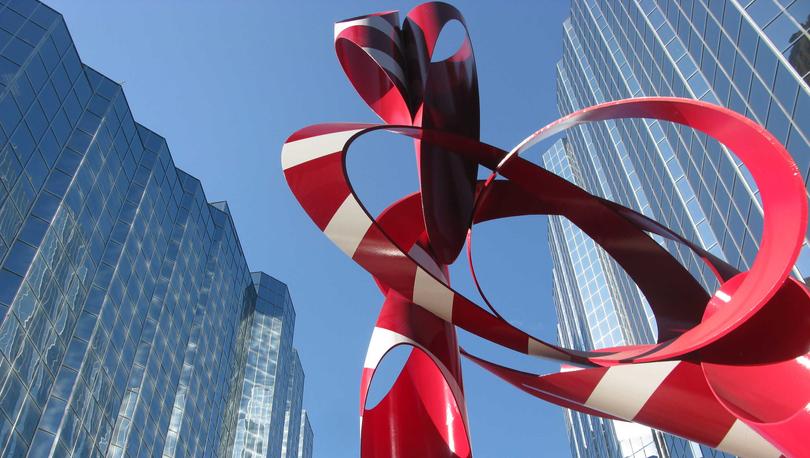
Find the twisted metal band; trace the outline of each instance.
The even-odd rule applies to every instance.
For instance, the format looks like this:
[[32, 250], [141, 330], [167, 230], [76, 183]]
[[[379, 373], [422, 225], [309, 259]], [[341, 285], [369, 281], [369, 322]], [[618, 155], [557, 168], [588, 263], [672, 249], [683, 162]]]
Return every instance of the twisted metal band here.
[[[361, 385], [361, 453], [370, 457], [471, 457], [460, 360], [461, 353], [508, 383], [538, 398], [592, 415], [637, 422], [743, 456], [803, 456], [810, 452], [799, 432], [810, 430], [810, 299], [805, 285], [789, 277], [805, 235], [808, 203], [804, 184], [790, 155], [769, 132], [733, 111], [700, 101], [675, 98], [639, 98], [606, 103], [575, 112], [537, 131], [509, 152], [479, 141], [478, 85], [469, 35], [452, 57], [433, 63], [432, 57], [440, 32], [448, 22], [464, 20], [456, 9], [444, 3], [427, 3], [414, 8], [401, 28], [396, 13], [384, 13], [347, 20], [335, 26], [335, 47], [343, 68], [360, 95], [387, 124], [319, 124], [299, 130], [288, 138], [282, 152], [282, 167], [291, 190], [311, 219], [340, 249], [373, 276], [385, 298], [366, 356]], [[759, 252], [749, 272], [741, 272], [674, 232], [635, 211], [593, 195], [519, 156], [522, 152], [548, 137], [583, 123], [626, 118], [651, 118], [685, 125], [709, 135], [734, 152], [753, 176], [763, 201], [764, 223]], [[646, 297], [657, 319], [658, 343], [618, 347], [587, 352], [561, 347], [530, 335], [504, 320], [482, 292], [488, 311], [450, 287], [447, 266], [455, 260], [478, 222], [530, 214], [563, 215], [588, 235], [622, 266]], [[346, 171], [346, 156], [355, 139], [378, 129], [415, 139], [421, 190], [392, 204], [374, 218], [355, 194]], [[564, 363], [564, 371], [546, 376], [513, 370], [458, 349], [456, 327], [511, 350]], [[390, 391], [374, 408], [367, 408], [366, 400], [373, 373], [390, 348], [406, 344], [414, 349]], [[650, 234], [665, 237], [693, 251], [712, 269], [722, 286], [711, 296]], [[479, 165], [492, 171], [489, 180], [476, 180]]]

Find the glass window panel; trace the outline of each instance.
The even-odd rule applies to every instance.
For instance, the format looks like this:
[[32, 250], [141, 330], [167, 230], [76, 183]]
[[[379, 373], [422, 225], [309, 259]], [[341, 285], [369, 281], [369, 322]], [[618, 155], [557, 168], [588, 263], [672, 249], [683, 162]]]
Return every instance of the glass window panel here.
[[793, 41], [801, 35], [800, 29], [797, 26], [789, 16], [788, 14], [782, 13], [764, 29], [767, 36], [780, 52], [788, 48]]
[[30, 16], [33, 11], [39, 6], [39, 2], [35, 2], [34, 0], [12, 0], [8, 2], [8, 6], [25, 17]]
[[20, 234], [20, 240], [24, 241], [34, 246], [38, 246], [42, 240], [49, 226], [47, 222], [37, 217], [32, 215], [28, 219]]
[[71, 180], [70, 176], [58, 170], [53, 170], [46, 184], [45, 189], [54, 194], [58, 196], [63, 196]]
[[58, 25], [55, 28], [51, 36], [56, 46], [60, 53], [64, 53], [68, 47], [70, 47], [72, 42], [71, 40], [64, 21], [60, 21]]
[[56, 114], [59, 110], [61, 103], [52, 85], [49, 83], [43, 87], [39, 95], [39, 102], [45, 115], [49, 119], [53, 119]]
[[793, 120], [799, 127], [806, 137], [810, 139], [810, 96], [805, 93], [800, 93], [797, 98], [795, 110], [793, 114]]
[[66, 353], [63, 364], [70, 368], [78, 370], [84, 357], [85, 352], [87, 348], [87, 342], [77, 339], [72, 339]]
[[3, 395], [0, 401], [0, 408], [9, 418], [16, 418], [18, 412], [22, 405], [25, 395], [25, 389], [23, 385], [16, 374], [12, 373], [6, 381], [6, 383], [3, 389]]
[[50, 221], [59, 205], [61, 201], [55, 196], [48, 193], [41, 193], [32, 210], [32, 214], [37, 216], [47, 221]]
[[799, 82], [787, 66], [780, 63], [777, 68], [776, 79], [774, 86], [774, 92], [776, 97], [785, 109], [787, 113], [792, 114], [794, 108], [797, 95], [799, 91]]
[[707, 90], [708, 92], [709, 87], [704, 77], [697, 71], [688, 81], [696, 97], [701, 97]]
[[64, 110], [67, 115], [71, 125], [75, 125], [78, 121], [82, 113], [82, 108], [78, 100], [72, 91], [68, 90], [65, 95], [64, 106]]
[[61, 149], [53, 133], [48, 129], [40, 140], [38, 150], [50, 169], [53, 166], [60, 154]]
[[37, 426], [37, 424], [40, 414], [40, 410], [39, 408], [30, 396], [26, 396], [26, 401], [20, 413], [16, 426], [16, 430], [26, 442], [31, 441]]
[[752, 62], [755, 56], [758, 34], [747, 21], [742, 21], [738, 45], [743, 54]]
[[18, 241], [12, 247], [5, 262], [4, 267], [10, 271], [19, 275], [24, 276], [36, 252], [36, 250], [28, 244]]
[[77, 153], [71, 150], [65, 150], [61, 156], [56, 166], [56, 167], [64, 172], [69, 175], [73, 175], [77, 169], [81, 161], [81, 156]]
[[50, 456], [50, 450], [53, 444], [55, 437], [53, 434], [40, 430], [39, 430], [34, 437], [29, 452], [29, 456]]
[[768, 110], [770, 105], [771, 98], [765, 87], [759, 79], [754, 79], [752, 83], [749, 99], [749, 104], [760, 124], [764, 124], [767, 119]]
[[51, 40], [44, 40], [40, 48], [40, 55], [46, 68], [49, 74], [56, 66], [60, 60], [60, 56], [53, 43]]
[[797, 165], [802, 175], [806, 177], [810, 168], [810, 147], [795, 128], [790, 131], [788, 142], [786, 146]]
[[696, 65], [691, 58], [686, 54], [682, 59], [678, 61], [678, 65], [680, 69], [682, 74], [687, 78], [691, 76], [697, 69]]
[[755, 63], [755, 68], [759, 75], [766, 84], [766, 87], [771, 88], [774, 80], [777, 62], [774, 52], [769, 47], [764, 40], [760, 40], [759, 47]]
[[25, 77], [18, 77], [10, 84], [10, 89], [14, 99], [23, 112], [27, 111], [28, 108], [35, 99], [35, 92], [29, 81], [29, 78]]
[[25, 18], [21, 15], [10, 9], [5, 9], [0, 12], [0, 26], [7, 31], [12, 34], [16, 33], [23, 24], [25, 22]]
[[83, 155], [87, 150], [92, 140], [92, 137], [81, 131], [75, 130], [71, 136], [68, 142], [68, 146], [75, 151]]
[[40, 3], [40, 7], [35, 10], [31, 16], [31, 20], [42, 26], [42, 28], [46, 29], [50, 28], [50, 26], [57, 17], [57, 15], [55, 11]]
[[55, 88], [61, 99], [64, 99], [68, 94], [70, 92], [71, 84], [66, 73], [61, 65], [57, 65], [54, 69], [51, 75], [51, 81]]
[[17, 34], [24, 40], [28, 42], [31, 46], [36, 46], [45, 34], [45, 29], [39, 26], [33, 21], [27, 21], [20, 30]]
[[0, 124], [6, 133], [11, 133], [18, 124], [21, 119], [21, 114], [12, 97], [4, 97], [0, 102]]
[[86, 104], [92, 96], [92, 91], [86, 78], [78, 78], [75, 84], [74, 89], [79, 100], [82, 104]]
[[800, 0], [793, 1], [787, 1], [791, 4], [787, 8], [788, 13], [796, 19], [804, 28], [806, 30], [810, 29], [810, 11], [810, 7], [808, 7], [807, 3]]
[[75, 81], [78, 77], [84, 74], [82, 70], [82, 65], [75, 48], [71, 45], [67, 50], [65, 56], [64, 54], [62, 63], [67, 73], [70, 77], [70, 81]]
[[30, 110], [26, 116], [26, 121], [35, 141], [38, 143], [48, 126], [48, 122], [38, 102], [31, 105]]
[[48, 166], [39, 154], [33, 154], [25, 168], [25, 170], [35, 189], [39, 189], [42, 185], [47, 177], [49, 172]]
[[11, 39], [13, 35], [10, 33], [1, 28], [0, 29], [0, 49], [2, 49]]
[[68, 119], [64, 112], [60, 110], [56, 114], [52, 121], [51, 128], [59, 145], [65, 145], [70, 135], [72, 128]]
[[28, 63], [25, 71], [36, 93], [48, 79], [48, 73], [44, 65], [38, 55], [34, 54]]
[[28, 448], [26, 443], [16, 431], [11, 436], [9, 442], [4, 451], [4, 455], [9, 456], [26, 456]]
[[773, 104], [769, 113], [768, 119], [765, 127], [783, 144], [787, 142], [788, 129], [790, 125], [788, 119], [782, 110], [778, 105]]
[[35, 145], [34, 141], [27, 127], [24, 123], [20, 123], [12, 135], [10, 144], [21, 163], [27, 163], [29, 157], [34, 149]]
[[779, 12], [779, 7], [771, 0], [756, 0], [746, 7], [746, 11], [759, 26], [763, 27], [771, 21]]
[[22, 65], [34, 49], [32, 46], [17, 38], [13, 37], [2, 52], [2, 54], [10, 60], [18, 65]]
[[79, 122], [78, 127], [84, 131], [92, 135], [96, 132], [101, 121], [101, 118], [88, 111], [86, 111]]
[[4, 85], [8, 85], [15, 76], [19, 69], [19, 65], [4, 57], [0, 56], [0, 84]]

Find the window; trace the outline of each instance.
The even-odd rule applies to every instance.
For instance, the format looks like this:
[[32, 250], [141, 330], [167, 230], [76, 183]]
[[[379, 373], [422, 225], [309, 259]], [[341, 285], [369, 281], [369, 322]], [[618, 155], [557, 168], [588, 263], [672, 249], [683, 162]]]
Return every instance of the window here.
[[33, 246], [38, 246], [42, 240], [49, 226], [47, 222], [35, 216], [30, 216], [27, 221], [20, 234], [20, 239]]
[[0, 27], [13, 34], [20, 28], [25, 21], [24, 17], [10, 9], [4, 9], [0, 14]]
[[40, 420], [39, 428], [50, 433], [56, 433], [62, 418], [65, 412], [66, 402], [60, 399], [53, 397], [51, 397]]
[[[798, 126], [807, 138], [810, 138], [810, 96], [804, 93], [800, 93], [797, 99], [795, 110], [793, 114], [793, 120]], [[798, 139], [794, 140], [798, 142]], [[798, 143], [796, 146], [799, 147]]]
[[709, 89], [708, 84], [703, 76], [697, 71], [688, 81], [691, 87], [693, 92], [698, 99], [705, 94]]
[[759, 75], [765, 83], [766, 87], [771, 88], [773, 84], [777, 63], [775, 55], [768, 46], [765, 41], [760, 40], [757, 55], [754, 66]]
[[40, 194], [39, 198], [34, 205], [32, 210], [32, 214], [38, 216], [46, 221], [50, 221], [59, 205], [60, 200], [52, 194], [45, 192]]
[[751, 93], [749, 96], [748, 102], [750, 105], [760, 124], [765, 124], [765, 122], [768, 118], [768, 108], [770, 108], [771, 99], [770, 95], [765, 87], [759, 79], [754, 79], [751, 85]]
[[25, 243], [18, 240], [12, 247], [7, 257], [4, 267], [10, 271], [24, 277], [33, 258], [36, 253], [36, 249]]
[[11, 61], [18, 65], [22, 65], [33, 50], [33, 47], [18, 38], [13, 37], [9, 42], [5, 49], [1, 53]]
[[39, 90], [48, 79], [48, 74], [43, 63], [37, 54], [34, 54], [29, 62], [25, 71], [35, 91], [38, 92]]
[[51, 433], [40, 430], [39, 429], [33, 439], [28, 453], [32, 456], [47, 456], [53, 443], [55, 436]]
[[17, 157], [21, 163], [26, 163], [34, 149], [35, 145], [34, 141], [27, 127], [24, 123], [20, 123], [12, 135], [10, 143]]
[[788, 119], [782, 110], [777, 104], [773, 104], [769, 113], [766, 127], [780, 142], [785, 143], [787, 138], [788, 130], [790, 126]]
[[48, 122], [39, 104], [40, 103], [33, 103], [26, 117], [26, 123], [33, 135], [35, 141], [37, 143], [47, 129]]
[[26, 396], [24, 387], [16, 374], [12, 372], [7, 380], [3, 391], [3, 395], [0, 399], [0, 408], [8, 417], [15, 418]]
[[15, 79], [10, 88], [14, 99], [23, 112], [27, 111], [27, 109], [31, 104], [35, 98], [35, 92], [30, 83], [28, 78], [24, 77], [20, 77]]
[[771, 0], [755, 0], [751, 4], [746, 7], [746, 10], [753, 20], [761, 27], [765, 27], [779, 12], [780, 8]]
[[4, 57], [0, 56], [0, 84], [4, 85], [8, 85], [14, 77], [19, 69], [19, 65], [15, 64], [10, 60]]
[[51, 39], [44, 41], [41, 46], [40, 51], [40, 55], [48, 73], [52, 72], [60, 60], [60, 56], [53, 43]]
[[10, 97], [4, 97], [0, 102], [0, 124], [5, 132], [8, 133], [12, 132], [19, 122], [21, 118], [20, 112], [14, 100]]
[[5, 47], [6, 44], [11, 40], [12, 36], [12, 34], [2, 29], [0, 29], [0, 48]]
[[58, 170], [53, 170], [46, 184], [45, 189], [58, 196], [64, 196], [66, 190], [71, 180], [71, 177], [64, 173]]
[[35, 189], [39, 190], [47, 178], [49, 171], [49, 169], [45, 162], [42, 158], [40, 154], [34, 153], [31, 157], [25, 169], [26, 173], [31, 181]]

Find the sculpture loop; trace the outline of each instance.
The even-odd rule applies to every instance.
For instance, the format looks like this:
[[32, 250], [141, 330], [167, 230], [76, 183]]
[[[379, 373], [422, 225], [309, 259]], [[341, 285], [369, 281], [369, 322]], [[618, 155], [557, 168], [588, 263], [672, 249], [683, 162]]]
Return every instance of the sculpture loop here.
[[[804, 184], [790, 155], [769, 132], [749, 119], [727, 109], [696, 100], [663, 97], [620, 100], [580, 110], [546, 126], [508, 152], [479, 141], [478, 82], [468, 33], [459, 49], [445, 60], [433, 62], [433, 51], [443, 28], [452, 21], [465, 22], [459, 11], [446, 3], [426, 3], [413, 9], [400, 27], [397, 12], [387, 12], [346, 20], [335, 25], [335, 47], [341, 65], [358, 93], [386, 124], [320, 124], [301, 129], [288, 138], [282, 150], [282, 166], [290, 189], [315, 224], [346, 254], [371, 274], [385, 297], [369, 346], [361, 382], [361, 453], [370, 457], [472, 457], [460, 364], [461, 354], [505, 381], [538, 398], [588, 414], [636, 422], [743, 456], [808, 456], [810, 448], [800, 433], [810, 430], [810, 303], [807, 287], [789, 276], [803, 241], [807, 222], [807, 199]], [[631, 209], [591, 194], [519, 156], [522, 152], [550, 136], [582, 123], [625, 118], [646, 118], [683, 124], [709, 135], [733, 151], [752, 174], [762, 197], [764, 224], [759, 252], [749, 272], [741, 272], [669, 229]], [[478, 222], [531, 214], [564, 215], [617, 261], [644, 293], [655, 315], [658, 328], [658, 343], [585, 352], [556, 345], [531, 336], [503, 319], [480, 291], [490, 312], [450, 287], [448, 267], [456, 258]], [[355, 195], [344, 162], [354, 139], [380, 129], [415, 139], [421, 190], [394, 203], [374, 218]], [[563, 372], [548, 375], [528, 374], [459, 350], [455, 327], [520, 353], [556, 360], [566, 365]], [[388, 394], [374, 408], [366, 408], [367, 393], [376, 367], [390, 349], [401, 344], [415, 348]], [[711, 295], [650, 234], [667, 238], [692, 250], [712, 269], [722, 286]], [[492, 171], [488, 180], [477, 181], [478, 165]]]

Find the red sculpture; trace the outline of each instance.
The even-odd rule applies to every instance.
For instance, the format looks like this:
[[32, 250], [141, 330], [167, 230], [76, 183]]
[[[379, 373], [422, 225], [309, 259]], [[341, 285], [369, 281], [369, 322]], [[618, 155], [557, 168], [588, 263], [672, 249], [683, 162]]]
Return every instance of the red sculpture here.
[[[433, 52], [443, 26], [454, 20], [465, 23], [459, 11], [445, 3], [426, 3], [411, 10], [401, 28], [395, 11], [346, 20], [335, 25], [335, 46], [341, 65], [357, 91], [386, 124], [320, 124], [301, 129], [286, 140], [281, 162], [290, 188], [311, 219], [338, 247], [373, 276], [385, 298], [366, 356], [361, 385], [361, 453], [367, 457], [471, 457], [459, 353], [525, 392], [558, 405], [593, 415], [636, 422], [743, 456], [810, 456], [810, 365], [810, 298], [806, 286], [789, 276], [806, 232], [807, 200], [804, 184], [790, 155], [770, 133], [752, 121], [727, 109], [696, 100], [673, 98], [639, 98], [606, 103], [578, 111], [539, 130], [509, 152], [479, 141], [478, 81], [469, 36], [453, 56], [434, 63]], [[591, 194], [519, 156], [521, 152], [547, 137], [581, 123], [622, 118], [649, 118], [683, 124], [711, 136], [734, 152], [750, 171], [760, 191], [765, 219], [760, 249], [750, 271], [741, 272], [658, 223], [630, 209]], [[450, 288], [447, 266], [456, 259], [476, 222], [527, 214], [563, 215], [591, 237], [624, 268], [645, 295], [656, 316], [659, 340], [656, 344], [581, 351], [564, 348], [528, 335], [503, 319], [486, 299], [487, 310]], [[394, 203], [375, 219], [355, 195], [346, 172], [345, 157], [355, 138], [381, 129], [415, 139], [422, 190]], [[566, 371], [543, 376], [514, 370], [459, 350], [456, 327], [518, 352], [564, 362]], [[399, 344], [415, 347], [397, 380], [379, 405], [367, 410], [366, 397], [376, 367], [388, 351]], [[656, 234], [684, 245], [704, 259], [722, 285], [711, 295], [648, 234]], [[477, 181], [478, 165], [493, 171], [488, 180]]]

